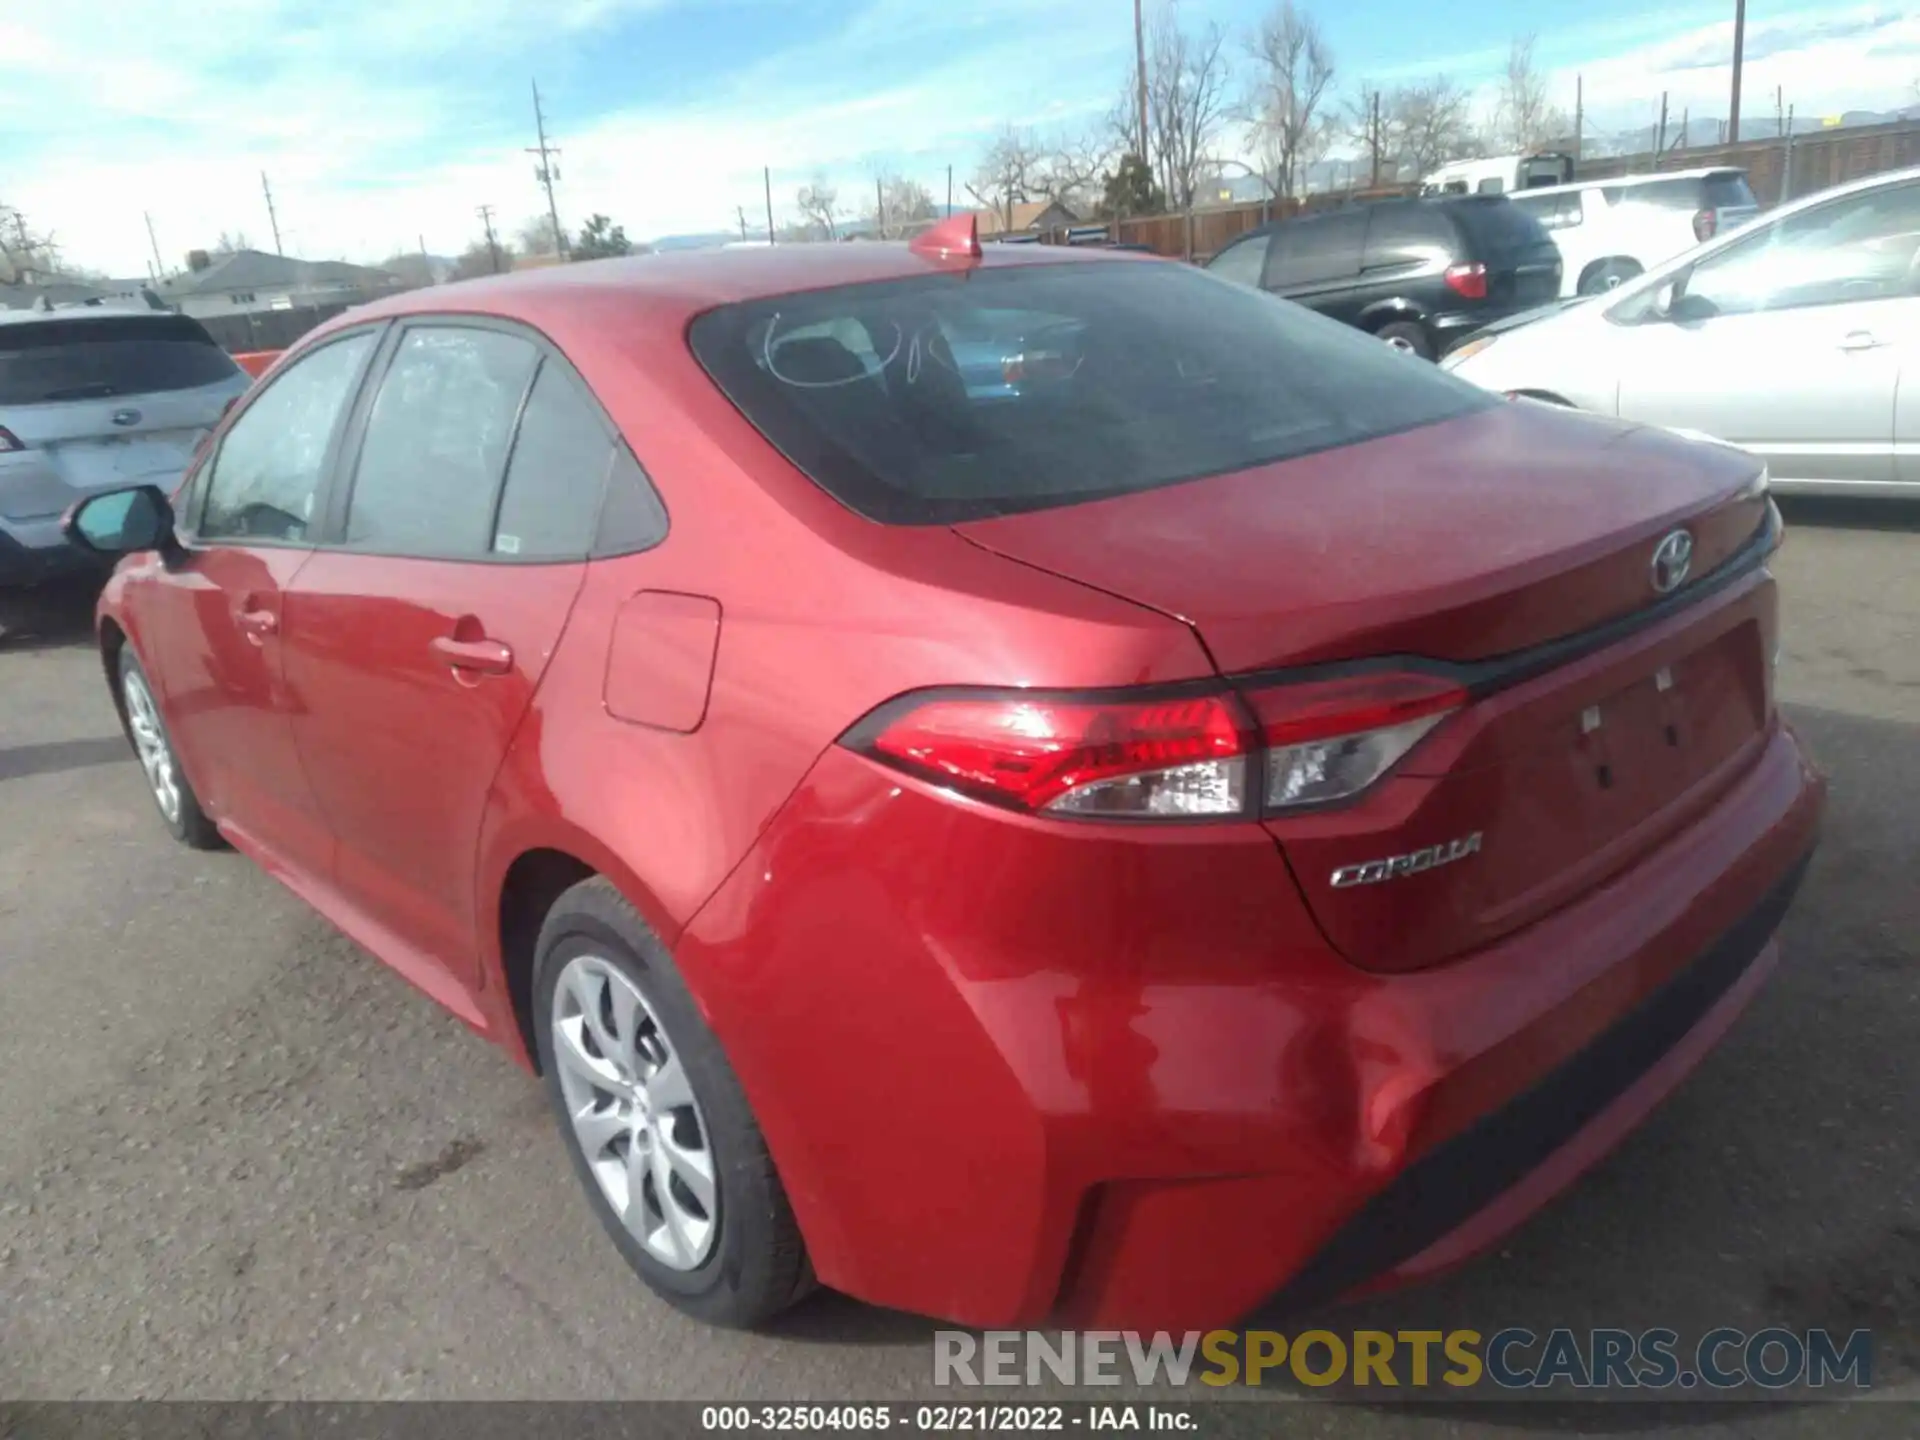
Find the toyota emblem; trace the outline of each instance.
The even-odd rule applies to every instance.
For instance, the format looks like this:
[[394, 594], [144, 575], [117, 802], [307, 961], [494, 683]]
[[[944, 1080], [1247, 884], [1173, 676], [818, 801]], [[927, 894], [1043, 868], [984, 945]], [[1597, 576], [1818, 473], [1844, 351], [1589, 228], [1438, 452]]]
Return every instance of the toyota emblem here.
[[1693, 538], [1686, 529], [1676, 529], [1663, 537], [1654, 550], [1650, 568], [1651, 584], [1658, 594], [1669, 594], [1684, 583], [1689, 573], [1693, 548]]

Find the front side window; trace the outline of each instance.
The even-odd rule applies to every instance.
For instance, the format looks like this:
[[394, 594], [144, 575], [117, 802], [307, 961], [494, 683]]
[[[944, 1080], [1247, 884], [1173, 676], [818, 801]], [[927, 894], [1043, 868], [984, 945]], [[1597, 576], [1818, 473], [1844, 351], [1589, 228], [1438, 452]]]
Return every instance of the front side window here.
[[476, 558], [492, 551], [494, 506], [516, 419], [540, 356], [531, 342], [495, 330], [452, 325], [412, 327], [403, 335], [381, 382], [367, 421], [348, 504], [345, 539], [348, 547], [421, 557]]
[[724, 306], [696, 318], [689, 339], [697, 359], [746, 417], [815, 482], [858, 513], [892, 524], [952, 523], [1130, 493], [1336, 447], [1462, 415], [1500, 401], [1429, 366], [1416, 366], [1370, 337], [1285, 302], [1174, 263], [1093, 262], [994, 268], [810, 292]]
[[333, 438], [376, 338], [370, 331], [331, 342], [298, 359], [278, 375], [234, 423], [215, 456], [197, 536], [201, 539], [263, 539], [287, 542], [304, 540], [315, 518], [315, 508]]
[[1684, 286], [1685, 303], [1702, 317], [1763, 312], [1914, 295], [1920, 239], [1920, 185], [1911, 184], [1858, 194], [1791, 215], [1694, 264]]

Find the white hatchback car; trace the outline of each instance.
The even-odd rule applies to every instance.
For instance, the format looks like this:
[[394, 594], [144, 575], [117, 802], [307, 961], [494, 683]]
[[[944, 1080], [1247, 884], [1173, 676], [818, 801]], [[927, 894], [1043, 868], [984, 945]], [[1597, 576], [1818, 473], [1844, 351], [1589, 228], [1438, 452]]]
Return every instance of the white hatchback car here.
[[1920, 168], [1886, 174], [1807, 197], [1653, 269], [1608, 294], [1496, 323], [1448, 354], [1442, 366], [1488, 389], [1716, 436], [1766, 460], [1776, 489], [1836, 494], [1920, 495]]

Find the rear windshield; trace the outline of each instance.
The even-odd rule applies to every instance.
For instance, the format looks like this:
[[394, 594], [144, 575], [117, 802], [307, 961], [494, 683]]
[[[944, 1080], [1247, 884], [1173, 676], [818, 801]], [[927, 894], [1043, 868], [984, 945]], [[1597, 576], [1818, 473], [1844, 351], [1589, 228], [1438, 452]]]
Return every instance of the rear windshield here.
[[1301, 307], [1172, 263], [1114, 262], [983, 269], [791, 295], [728, 306], [699, 316], [689, 334], [696, 358], [752, 423], [796, 465], [838, 500], [871, 519], [900, 524], [951, 523], [1135, 492], [1341, 446], [1450, 418], [1496, 402], [1484, 392]]
[[1512, 200], [1502, 197], [1445, 202], [1446, 208], [1464, 230], [1469, 247], [1477, 258], [1509, 255], [1551, 244], [1551, 239], [1541, 223]]
[[18, 322], [0, 325], [0, 404], [26, 405], [190, 389], [227, 380], [239, 373], [236, 366], [196, 321], [182, 315], [159, 315]]

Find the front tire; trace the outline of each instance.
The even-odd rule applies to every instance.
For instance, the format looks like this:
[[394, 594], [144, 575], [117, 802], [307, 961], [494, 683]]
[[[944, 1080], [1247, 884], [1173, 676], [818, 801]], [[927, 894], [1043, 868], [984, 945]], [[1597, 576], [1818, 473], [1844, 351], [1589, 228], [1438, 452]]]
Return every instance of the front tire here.
[[537, 941], [534, 988], [535, 1038], [543, 1075], [570, 1158], [593, 1209], [631, 1267], [669, 1304], [710, 1324], [738, 1329], [760, 1326], [804, 1296], [814, 1285], [798, 1226], [741, 1086], [663, 946], [634, 909], [607, 880], [596, 877], [565, 891], [549, 913]]
[[1582, 279], [1577, 288], [1580, 295], [1587, 296], [1599, 295], [1611, 290], [1643, 273], [1641, 267], [1635, 262], [1623, 260], [1610, 260], [1589, 271]]
[[1401, 321], [1388, 324], [1376, 332], [1377, 338], [1392, 348], [1403, 351], [1424, 360], [1431, 361], [1434, 357], [1433, 343], [1424, 326], [1414, 322]]
[[202, 851], [224, 848], [224, 840], [201, 806], [174, 751], [150, 685], [129, 644], [120, 649], [118, 666], [123, 714], [128, 734], [147, 781], [149, 790], [170, 833], [183, 844]]

